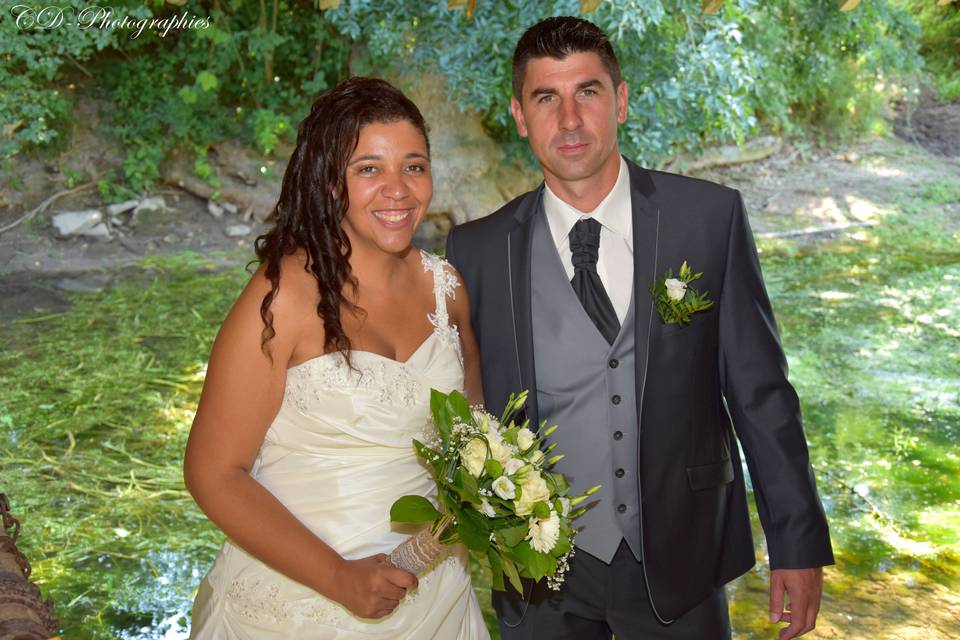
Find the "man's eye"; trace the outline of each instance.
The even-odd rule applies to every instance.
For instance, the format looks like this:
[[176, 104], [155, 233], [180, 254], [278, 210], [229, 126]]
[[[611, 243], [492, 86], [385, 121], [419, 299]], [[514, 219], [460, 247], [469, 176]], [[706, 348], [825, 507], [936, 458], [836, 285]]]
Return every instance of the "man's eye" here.
[[552, 102], [555, 98], [555, 96], [551, 95], [544, 95], [539, 98], [538, 102], [541, 103], [545, 103]]
[[369, 165], [359, 167], [358, 172], [360, 174], [364, 174], [369, 175], [374, 174], [377, 170], [375, 166]]
[[581, 91], [581, 95], [588, 96], [586, 97], [591, 97], [597, 95], [597, 91], [593, 89], [585, 89]]
[[426, 172], [426, 166], [423, 164], [415, 164], [407, 166], [407, 171], [414, 173], [418, 173], [418, 174]]

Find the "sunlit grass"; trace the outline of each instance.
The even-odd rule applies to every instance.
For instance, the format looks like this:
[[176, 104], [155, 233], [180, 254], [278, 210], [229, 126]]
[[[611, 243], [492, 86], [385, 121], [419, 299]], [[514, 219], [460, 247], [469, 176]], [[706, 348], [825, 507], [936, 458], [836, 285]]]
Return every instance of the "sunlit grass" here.
[[[197, 255], [153, 260], [127, 272], [116, 287], [102, 293], [74, 296], [74, 307], [61, 315], [33, 317], [0, 328], [0, 463], [2, 486], [25, 525], [20, 545], [34, 563], [34, 580], [56, 601], [65, 638], [159, 638], [167, 628], [184, 629], [193, 592], [222, 538], [182, 488], [180, 460], [205, 370], [205, 358], [221, 320], [248, 277], [240, 266], [218, 271]], [[839, 637], [881, 637], [917, 623], [911, 615], [948, 616], [942, 602], [960, 587], [960, 450], [960, 225], [942, 215], [942, 200], [953, 195], [958, 183], [947, 180], [909, 194], [891, 194], [906, 213], [815, 246], [781, 239], [761, 242], [763, 269], [780, 323], [793, 379], [801, 397], [812, 457], [831, 525], [839, 565], [829, 570], [822, 626]], [[768, 639], [766, 569], [762, 563], [730, 590], [736, 637]], [[861, 611], [883, 597], [912, 598], [923, 615], [897, 603], [866, 627]], [[474, 567], [479, 596], [492, 626], [485, 569]]]

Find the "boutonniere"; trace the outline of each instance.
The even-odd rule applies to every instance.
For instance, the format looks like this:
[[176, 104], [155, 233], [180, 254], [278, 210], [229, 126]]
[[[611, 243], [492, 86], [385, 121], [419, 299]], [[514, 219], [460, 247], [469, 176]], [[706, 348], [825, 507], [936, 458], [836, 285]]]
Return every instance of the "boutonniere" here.
[[649, 285], [649, 290], [654, 300], [660, 318], [666, 324], [689, 324], [691, 314], [709, 309], [714, 303], [707, 298], [708, 292], [701, 293], [689, 285], [703, 275], [702, 271], [695, 273], [685, 260], [680, 267], [679, 275], [675, 278], [671, 267], [658, 281]]

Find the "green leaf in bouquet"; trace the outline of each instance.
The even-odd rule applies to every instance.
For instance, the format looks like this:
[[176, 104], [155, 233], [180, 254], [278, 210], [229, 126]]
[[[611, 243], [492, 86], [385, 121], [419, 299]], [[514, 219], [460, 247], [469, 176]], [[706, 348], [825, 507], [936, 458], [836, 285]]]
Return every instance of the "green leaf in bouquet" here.
[[510, 583], [518, 593], [523, 594], [523, 587], [520, 578], [519, 572], [514, 562], [510, 557], [503, 555], [501, 559], [504, 574], [508, 579]]
[[456, 473], [453, 487], [460, 493], [461, 500], [469, 502], [475, 502], [479, 503], [478, 491], [479, 489], [477, 481], [464, 467], [459, 467]]
[[448, 444], [452, 430], [453, 422], [452, 415], [448, 406], [446, 394], [435, 389], [431, 389], [431, 394], [430, 405], [434, 423], [442, 439], [444, 446]]
[[515, 426], [511, 426], [503, 431], [502, 435], [504, 440], [510, 444], [517, 445], [517, 435], [521, 427]]
[[451, 418], [459, 417], [462, 422], [470, 422], [472, 417], [470, 409], [469, 403], [465, 396], [458, 391], [454, 390], [446, 398], [446, 402]]
[[490, 567], [492, 576], [491, 585], [494, 590], [504, 591], [505, 589], [503, 568], [500, 554], [495, 550], [491, 548], [486, 556]]
[[518, 394], [511, 393], [507, 401], [502, 415], [500, 421], [501, 424], [508, 424], [515, 413], [521, 409], [526, 403], [529, 391], [525, 390]]
[[500, 462], [496, 460], [491, 458], [486, 460], [484, 464], [484, 468], [491, 478], [497, 478], [502, 475], [504, 470], [503, 466]]
[[443, 461], [440, 453], [418, 441], [415, 438], [413, 441], [415, 450], [418, 457], [427, 462], [431, 467], [435, 475], [439, 476], [443, 467]]
[[503, 528], [496, 530], [495, 534], [498, 539], [502, 541], [503, 545], [507, 547], [515, 547], [522, 542], [528, 533], [529, 529], [527, 522], [523, 521], [521, 524]]
[[523, 565], [524, 569], [520, 574], [538, 581], [547, 575], [551, 575], [555, 572], [557, 560], [550, 555], [535, 551], [530, 545], [528, 541], [525, 540], [513, 549], [512, 555], [518, 559]]
[[421, 496], [409, 495], [402, 497], [395, 501], [390, 510], [390, 517], [393, 522], [404, 523], [420, 523], [433, 522], [442, 515], [429, 500]]
[[569, 489], [569, 484], [565, 477], [562, 473], [554, 472], [543, 472], [542, 474], [552, 494], [561, 496], [566, 494]]
[[533, 513], [539, 518], [545, 519], [550, 517], [550, 507], [545, 501], [539, 501], [534, 504], [533, 509]]
[[485, 517], [470, 508], [464, 509], [457, 507], [454, 511], [457, 521], [457, 528], [461, 541], [471, 550], [484, 553], [488, 551], [490, 544], [489, 537], [489, 532], [485, 522]]

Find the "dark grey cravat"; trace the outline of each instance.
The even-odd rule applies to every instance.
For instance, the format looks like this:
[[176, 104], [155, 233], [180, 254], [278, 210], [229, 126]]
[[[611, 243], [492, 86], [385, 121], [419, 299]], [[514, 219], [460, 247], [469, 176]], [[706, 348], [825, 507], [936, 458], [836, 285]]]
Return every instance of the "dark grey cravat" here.
[[619, 320], [597, 272], [597, 265], [599, 253], [601, 224], [591, 217], [577, 221], [569, 235], [574, 273], [571, 283], [576, 294], [586, 312], [608, 343], [613, 344], [620, 329]]

